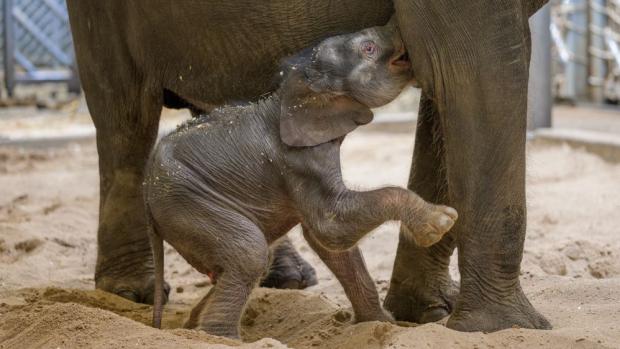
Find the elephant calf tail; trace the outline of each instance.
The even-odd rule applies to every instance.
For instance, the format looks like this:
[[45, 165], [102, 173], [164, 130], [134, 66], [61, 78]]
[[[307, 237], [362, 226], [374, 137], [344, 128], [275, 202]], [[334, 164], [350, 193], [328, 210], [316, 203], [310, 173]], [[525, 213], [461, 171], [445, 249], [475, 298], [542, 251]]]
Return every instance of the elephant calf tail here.
[[148, 226], [148, 231], [152, 248], [154, 264], [155, 274], [154, 296], [153, 315], [153, 327], [157, 328], [161, 328], [161, 323], [164, 299], [164, 263], [163, 240], [154, 229], [152, 220], [149, 219]]

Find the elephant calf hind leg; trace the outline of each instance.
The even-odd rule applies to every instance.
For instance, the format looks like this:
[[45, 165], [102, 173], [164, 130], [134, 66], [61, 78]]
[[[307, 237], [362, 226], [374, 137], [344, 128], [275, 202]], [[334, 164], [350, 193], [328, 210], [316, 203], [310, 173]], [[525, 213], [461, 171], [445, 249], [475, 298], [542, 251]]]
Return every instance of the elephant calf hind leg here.
[[[193, 245], [191, 253], [198, 251], [204, 256], [209, 253], [218, 255], [215, 259], [222, 271], [218, 273], [217, 282], [209, 292], [192, 311], [186, 327], [201, 329], [210, 334], [232, 338], [239, 338], [239, 323], [249, 296], [251, 292], [267, 269], [269, 252], [267, 243], [262, 232], [253, 223], [241, 219], [233, 224], [237, 227], [236, 233], [226, 232], [227, 226], [229, 230], [232, 223], [222, 225], [213, 230], [219, 236], [225, 236], [225, 238], [203, 240], [204, 246], [197, 242]], [[183, 255], [183, 251], [178, 251]]]
[[239, 322], [244, 309], [252, 289], [262, 274], [258, 273], [252, 277], [239, 277], [239, 275], [235, 275], [235, 270], [222, 274], [218, 282], [202, 301], [193, 309], [189, 320], [186, 326], [199, 329], [213, 335], [239, 339]]
[[201, 300], [201, 301], [192, 308], [190, 315], [186, 322], [184, 323], [183, 327], [189, 329], [194, 329], [198, 327], [200, 321], [200, 317], [207, 302], [210, 297], [213, 293], [216, 287], [212, 287], [209, 291]]

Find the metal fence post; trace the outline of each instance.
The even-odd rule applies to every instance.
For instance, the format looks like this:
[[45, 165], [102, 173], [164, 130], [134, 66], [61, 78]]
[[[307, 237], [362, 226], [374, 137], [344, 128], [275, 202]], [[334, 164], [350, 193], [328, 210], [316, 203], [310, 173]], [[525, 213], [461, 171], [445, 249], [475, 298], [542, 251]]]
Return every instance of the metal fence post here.
[[604, 86], [607, 73], [606, 51], [604, 30], [607, 25], [606, 4], [606, 0], [590, 0], [590, 25], [589, 36], [590, 40], [589, 57], [590, 57], [589, 64], [590, 75], [589, 84], [591, 89], [589, 98], [595, 103], [603, 103], [605, 99], [605, 95]]
[[588, 20], [587, 11], [587, 2], [584, 0], [565, 0], [564, 3], [572, 7], [569, 17], [568, 30], [566, 41], [569, 51], [573, 53], [573, 57], [569, 61], [566, 67], [565, 73], [566, 77], [566, 96], [574, 101], [582, 99], [587, 96], [587, 81], [588, 77], [587, 60], [587, 37], [588, 29], [587, 24]]
[[550, 3], [540, 9], [535, 15], [530, 18], [530, 26], [532, 41], [532, 49], [530, 65], [528, 91], [528, 128], [531, 130], [539, 128], [546, 128], [551, 127], [552, 97], [551, 78], [551, 39], [550, 26], [551, 22], [550, 11]]
[[13, 97], [13, 91], [15, 84], [14, 60], [15, 62], [14, 54], [14, 29], [12, 12], [13, 10], [13, 0], [3, 0], [3, 18], [4, 26], [3, 31], [4, 35], [3, 39], [4, 43], [3, 61], [4, 65], [4, 77], [6, 90], [9, 97]]

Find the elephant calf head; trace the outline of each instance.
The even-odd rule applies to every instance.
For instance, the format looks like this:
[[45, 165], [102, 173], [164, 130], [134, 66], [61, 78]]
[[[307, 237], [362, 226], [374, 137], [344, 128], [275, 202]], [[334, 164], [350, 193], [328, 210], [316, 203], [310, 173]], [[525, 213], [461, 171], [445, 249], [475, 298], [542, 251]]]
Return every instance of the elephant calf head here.
[[215, 335], [238, 337], [240, 317], [250, 291], [269, 267], [269, 246], [296, 225], [301, 223], [306, 240], [342, 283], [351, 301], [358, 321], [392, 321], [391, 316], [382, 309], [372, 278], [368, 274], [356, 244], [366, 234], [388, 220], [399, 220], [410, 237], [421, 246], [428, 246], [438, 241], [453, 225], [458, 215], [452, 208], [429, 204], [414, 193], [403, 188], [389, 187], [366, 192], [348, 190], [342, 179], [339, 154], [341, 141], [347, 133], [372, 119], [371, 107], [383, 105], [394, 99], [411, 79], [410, 66], [397, 30], [391, 25], [327, 39], [314, 48], [290, 60], [280, 88], [275, 94], [254, 104], [238, 107], [223, 107], [184, 126], [162, 139], [151, 157], [146, 176], [145, 197], [149, 233], [153, 247], [156, 275], [154, 325], [160, 326], [163, 298], [163, 240], [169, 242], [193, 266], [203, 273], [217, 278], [217, 284], [192, 312], [187, 326], [200, 328]]
[[397, 27], [391, 21], [387, 26], [370, 28], [359, 32], [327, 38], [313, 48], [305, 51], [289, 60], [285, 65], [286, 77], [279, 92], [282, 97], [282, 112], [280, 124], [281, 137], [284, 143], [293, 146], [311, 146], [323, 143], [345, 135], [360, 125], [369, 123], [372, 119], [373, 115], [370, 109], [384, 105], [396, 98], [402, 90], [412, 79], [411, 66]]

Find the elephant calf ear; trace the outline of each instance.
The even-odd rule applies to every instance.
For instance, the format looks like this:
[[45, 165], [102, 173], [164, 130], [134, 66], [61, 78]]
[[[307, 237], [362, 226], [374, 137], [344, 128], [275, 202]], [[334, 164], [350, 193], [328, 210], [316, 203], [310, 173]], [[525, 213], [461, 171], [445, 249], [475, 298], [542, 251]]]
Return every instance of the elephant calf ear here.
[[373, 113], [368, 107], [347, 96], [327, 95], [317, 96], [311, 94], [307, 96], [295, 98], [285, 98], [282, 102], [280, 124], [280, 133], [282, 141], [289, 146], [315, 146], [341, 137], [352, 131], [360, 125], [369, 123], [373, 118]]

